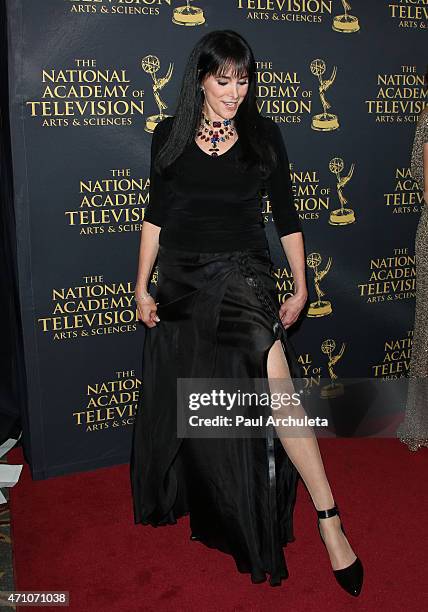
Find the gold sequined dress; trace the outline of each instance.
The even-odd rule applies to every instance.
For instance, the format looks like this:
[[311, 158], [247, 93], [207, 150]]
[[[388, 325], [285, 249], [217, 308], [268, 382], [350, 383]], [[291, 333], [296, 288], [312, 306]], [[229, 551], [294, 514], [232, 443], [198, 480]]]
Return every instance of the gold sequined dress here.
[[[415, 246], [416, 272], [416, 303], [413, 341], [409, 372], [409, 384], [405, 417], [397, 432], [399, 439], [406, 444], [413, 452], [423, 447], [428, 447], [428, 210], [427, 195], [425, 191], [425, 205], [422, 205], [422, 210], [416, 233]], [[428, 109], [424, 110], [418, 122], [413, 145], [411, 163], [411, 175], [417, 182], [420, 188], [424, 191], [424, 144], [428, 142]]]

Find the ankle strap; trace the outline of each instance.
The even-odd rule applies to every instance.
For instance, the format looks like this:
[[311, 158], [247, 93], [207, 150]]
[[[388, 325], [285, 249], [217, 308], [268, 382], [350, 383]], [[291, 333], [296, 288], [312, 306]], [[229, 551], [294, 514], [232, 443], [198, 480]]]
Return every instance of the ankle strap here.
[[339, 515], [339, 510], [337, 505], [335, 505], [331, 508], [326, 510], [317, 510], [318, 519], [319, 518], [328, 518], [334, 516]]

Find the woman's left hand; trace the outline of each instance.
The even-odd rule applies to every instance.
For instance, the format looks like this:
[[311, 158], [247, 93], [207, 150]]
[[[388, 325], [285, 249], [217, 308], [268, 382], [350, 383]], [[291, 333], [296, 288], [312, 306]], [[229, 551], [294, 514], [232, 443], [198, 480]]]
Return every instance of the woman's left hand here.
[[296, 294], [287, 298], [281, 306], [279, 312], [279, 316], [283, 324], [285, 329], [286, 329], [295, 323], [299, 316], [306, 302], [307, 298], [307, 292], [304, 293]]

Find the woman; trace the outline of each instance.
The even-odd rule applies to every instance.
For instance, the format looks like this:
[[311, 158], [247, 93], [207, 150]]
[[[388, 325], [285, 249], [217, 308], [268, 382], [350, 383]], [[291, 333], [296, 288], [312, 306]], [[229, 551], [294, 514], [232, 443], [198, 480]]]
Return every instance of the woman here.
[[[136, 417], [131, 458], [131, 479], [136, 523], [157, 525], [174, 524], [179, 516], [190, 513], [191, 538], [232, 555], [239, 571], [250, 573], [252, 582], [264, 582], [268, 573], [271, 585], [279, 585], [288, 575], [282, 547], [294, 540], [292, 519], [298, 474], [303, 478], [318, 513], [318, 524], [337, 582], [351, 594], [359, 595], [364, 570], [345, 536], [321, 460], [315, 436], [278, 438], [270, 431], [265, 438], [225, 438], [207, 439], [177, 438], [176, 378], [252, 378], [285, 379], [301, 377], [298, 363], [285, 331], [296, 321], [307, 299], [303, 241], [300, 223], [293, 202], [288, 158], [278, 125], [258, 114], [255, 91], [255, 60], [246, 40], [231, 30], [207, 33], [196, 45], [187, 62], [175, 115], [160, 122], [152, 137], [150, 199], [143, 222], [135, 297], [140, 318], [146, 325], [141, 401]], [[296, 291], [278, 310], [272, 263], [265, 234], [260, 195], [268, 191], [273, 218], [294, 277]], [[158, 285], [155, 299], [146, 291], [156, 257], [158, 256]]]
[[[409, 383], [405, 419], [398, 429], [398, 437], [412, 452], [428, 445], [428, 326], [426, 318], [426, 312], [428, 301], [428, 215], [427, 211], [428, 195], [428, 108], [425, 108], [420, 117], [417, 126], [413, 145], [411, 161], [411, 174], [423, 192], [425, 205], [422, 205], [422, 210], [417, 229], [415, 243], [416, 273], [416, 300], [415, 317], [412, 350], [409, 369]], [[425, 80], [428, 84], [428, 72]]]

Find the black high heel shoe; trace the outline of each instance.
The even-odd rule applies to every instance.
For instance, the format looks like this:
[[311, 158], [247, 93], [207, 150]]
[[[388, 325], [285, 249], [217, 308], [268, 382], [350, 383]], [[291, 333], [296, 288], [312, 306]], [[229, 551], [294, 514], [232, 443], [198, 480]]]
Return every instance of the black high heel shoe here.
[[[352, 564], [347, 567], [333, 571], [335, 577], [340, 586], [351, 595], [355, 596], [359, 595], [362, 587], [364, 570], [360, 559], [357, 557]], [[333, 507], [327, 510], [317, 510], [318, 520], [318, 528], [321, 539], [326, 547], [327, 547], [322, 537], [320, 527], [320, 519], [328, 518], [339, 515], [339, 510], [336, 504]], [[342, 532], [346, 535], [346, 534], [341, 523]]]

